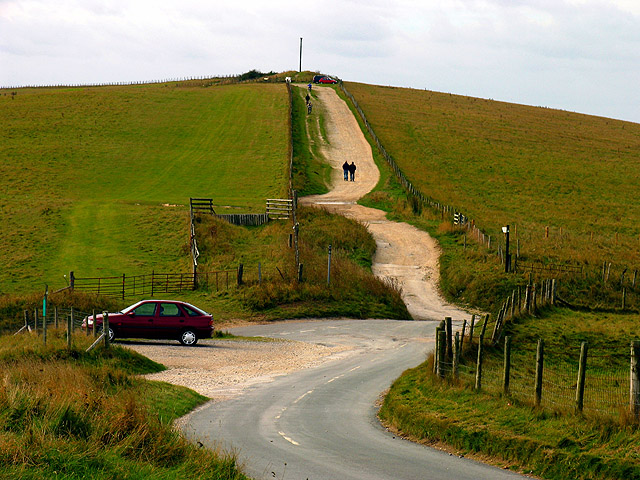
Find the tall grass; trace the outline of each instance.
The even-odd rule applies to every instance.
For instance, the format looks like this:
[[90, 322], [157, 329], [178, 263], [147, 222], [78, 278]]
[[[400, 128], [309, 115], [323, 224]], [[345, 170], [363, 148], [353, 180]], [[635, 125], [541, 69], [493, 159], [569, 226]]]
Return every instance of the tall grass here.
[[[200, 271], [237, 268], [239, 261], [252, 268], [253, 273], [241, 288], [223, 289], [219, 292], [212, 292], [210, 299], [246, 316], [274, 319], [319, 316], [348, 316], [358, 318], [410, 318], [405, 306], [401, 299], [398, 286], [388, 284], [372, 275], [371, 266], [375, 243], [364, 225], [317, 209], [298, 207], [300, 261], [303, 265], [303, 281], [298, 283], [298, 273], [295, 269], [294, 249], [289, 247], [289, 236], [292, 231], [290, 222], [271, 222], [265, 226], [248, 228], [232, 226], [220, 220], [204, 216], [197, 228], [202, 261]], [[327, 285], [329, 244], [332, 245], [331, 283]], [[259, 285], [256, 270], [257, 263], [261, 264], [263, 283]], [[232, 274], [232, 283], [237, 279]], [[206, 304], [204, 297], [200, 302]]]
[[[237, 470], [234, 459], [191, 445], [169, 426], [171, 421], [206, 399], [187, 389], [166, 385], [153, 389], [153, 399], [148, 396], [152, 382], [143, 381], [132, 374], [156, 371], [162, 367], [128, 350], [113, 345], [109, 352], [100, 349], [84, 354], [90, 340], [81, 334], [74, 338], [74, 349], [66, 350], [66, 340], [53, 334], [45, 347], [40, 338], [26, 334], [18, 337], [0, 337], [0, 373], [3, 379], [0, 396], [0, 476], [18, 479], [41, 478], [93, 478], [100, 479], [123, 478], [207, 478], [236, 479], [245, 478]], [[178, 392], [185, 401], [180, 410], [174, 410], [162, 406], [162, 400], [171, 398]], [[130, 367], [130, 362], [139, 367]]]

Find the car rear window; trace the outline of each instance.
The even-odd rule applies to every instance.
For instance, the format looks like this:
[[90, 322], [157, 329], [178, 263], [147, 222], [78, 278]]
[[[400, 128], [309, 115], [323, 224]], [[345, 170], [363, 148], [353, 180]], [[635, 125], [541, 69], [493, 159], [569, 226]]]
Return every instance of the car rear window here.
[[189, 316], [193, 317], [202, 315], [202, 313], [198, 312], [191, 308], [187, 306], [183, 306], [183, 307]]
[[152, 302], [150, 303], [145, 303], [137, 307], [133, 310], [135, 314], [135, 315], [148, 316], [153, 316], [155, 311], [156, 303]]
[[182, 313], [177, 305], [172, 303], [161, 303], [159, 310], [159, 316], [182, 316]]

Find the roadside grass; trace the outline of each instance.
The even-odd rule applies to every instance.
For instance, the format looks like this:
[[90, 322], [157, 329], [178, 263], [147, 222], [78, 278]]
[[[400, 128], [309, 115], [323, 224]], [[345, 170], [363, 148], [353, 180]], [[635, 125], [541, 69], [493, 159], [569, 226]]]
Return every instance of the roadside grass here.
[[448, 384], [434, 378], [429, 364], [425, 363], [404, 373], [393, 385], [384, 402], [379, 414], [383, 421], [413, 438], [431, 444], [445, 444], [458, 455], [476, 455], [501, 467], [532, 474], [551, 479], [616, 479], [625, 480], [640, 477], [639, 449], [640, 433], [634, 425], [624, 425], [612, 420], [557, 414], [518, 403], [509, 398], [476, 392], [467, 387]]
[[[445, 204], [453, 205], [475, 220], [480, 228], [497, 239], [501, 237], [500, 228], [509, 223], [512, 227], [512, 241], [519, 239], [522, 256], [564, 262], [570, 261], [599, 266], [605, 261], [636, 268], [640, 263], [640, 227], [632, 219], [640, 218], [640, 207], [635, 200], [640, 181], [627, 173], [637, 169], [637, 150], [640, 146], [640, 125], [616, 120], [561, 111], [427, 91], [346, 83], [347, 88], [355, 96], [380, 139], [410, 180], [426, 194]], [[544, 237], [547, 225], [550, 229], [549, 239]]]
[[0, 201], [4, 232], [0, 242], [3, 270], [0, 274], [0, 292], [16, 292], [35, 287], [34, 283], [64, 284], [62, 275], [73, 269], [78, 276], [105, 276], [163, 270], [188, 270], [187, 226], [189, 197], [212, 197], [217, 209], [238, 212], [264, 210], [264, 198], [281, 196], [286, 191], [287, 121], [287, 96], [283, 84], [248, 84], [205, 87], [174, 84], [92, 88], [20, 89], [15, 97], [0, 94], [0, 115], [3, 119], [3, 140], [0, 144]]
[[114, 345], [107, 351], [101, 348], [85, 353], [91, 339], [81, 334], [74, 335], [72, 350], [67, 349], [63, 331], [51, 331], [46, 347], [42, 343], [42, 338], [34, 335], [4, 336], [0, 338], [0, 368], [4, 381], [0, 394], [0, 457], [0, 474], [3, 478], [26, 479], [44, 478], [75, 479], [85, 478], [106, 479], [120, 478], [141, 479], [194, 478], [244, 479], [234, 458], [189, 444], [171, 426], [172, 421], [206, 401], [205, 397], [183, 387], [143, 380], [136, 375], [158, 371], [165, 368], [128, 349]]
[[[505, 335], [510, 335], [512, 348], [511, 386], [509, 395], [502, 393], [503, 346], [487, 346], [483, 362], [483, 387], [481, 393], [473, 390], [476, 348], [467, 348], [462, 361], [472, 372], [460, 374], [460, 380], [442, 381], [433, 375], [433, 356], [417, 368], [407, 371], [393, 385], [379, 414], [383, 421], [420, 441], [431, 443], [445, 442], [458, 453], [488, 456], [500, 466], [553, 479], [628, 479], [640, 476], [640, 428], [628, 413], [629, 391], [629, 343], [640, 336], [637, 315], [617, 315], [549, 308], [537, 318], [528, 317], [506, 325]], [[589, 346], [583, 414], [574, 413], [580, 343], [587, 341]], [[545, 368], [541, 407], [535, 407], [533, 386], [537, 340], [545, 339]]]

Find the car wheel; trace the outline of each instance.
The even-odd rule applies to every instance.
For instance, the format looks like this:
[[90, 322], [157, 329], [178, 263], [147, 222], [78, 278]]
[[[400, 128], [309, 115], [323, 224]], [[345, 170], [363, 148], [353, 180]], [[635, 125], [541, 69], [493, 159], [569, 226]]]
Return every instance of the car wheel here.
[[179, 340], [182, 345], [190, 346], [196, 344], [198, 340], [198, 338], [196, 334], [193, 330], [184, 330], [181, 334]]
[[[110, 327], [109, 326], [108, 332], [109, 338], [109, 342], [113, 342], [116, 337], [114, 330]], [[103, 329], [101, 327], [100, 332], [101, 333], [103, 333]]]

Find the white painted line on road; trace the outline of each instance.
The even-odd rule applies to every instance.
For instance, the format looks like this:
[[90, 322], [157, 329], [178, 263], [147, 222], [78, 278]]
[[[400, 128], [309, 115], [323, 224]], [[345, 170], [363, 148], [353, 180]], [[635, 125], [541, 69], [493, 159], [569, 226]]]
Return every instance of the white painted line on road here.
[[298, 446], [299, 444], [299, 443], [285, 435], [285, 433], [283, 432], [278, 432], [285, 440], [289, 442], [295, 446]]
[[344, 376], [344, 374], [342, 374], [340, 375], [335, 377], [327, 381], [327, 383], [330, 383]]
[[360, 366], [356, 366], [358, 367], [355, 367], [348, 371], [351, 372], [352, 372], [362, 367]]
[[295, 404], [297, 403], [304, 398], [304, 397], [313, 392], [313, 390], [310, 390], [299, 397], [292, 403]]
[[313, 332], [317, 330], [315, 329], [312, 329], [308, 330], [303, 330], [298, 333], [304, 333]]

